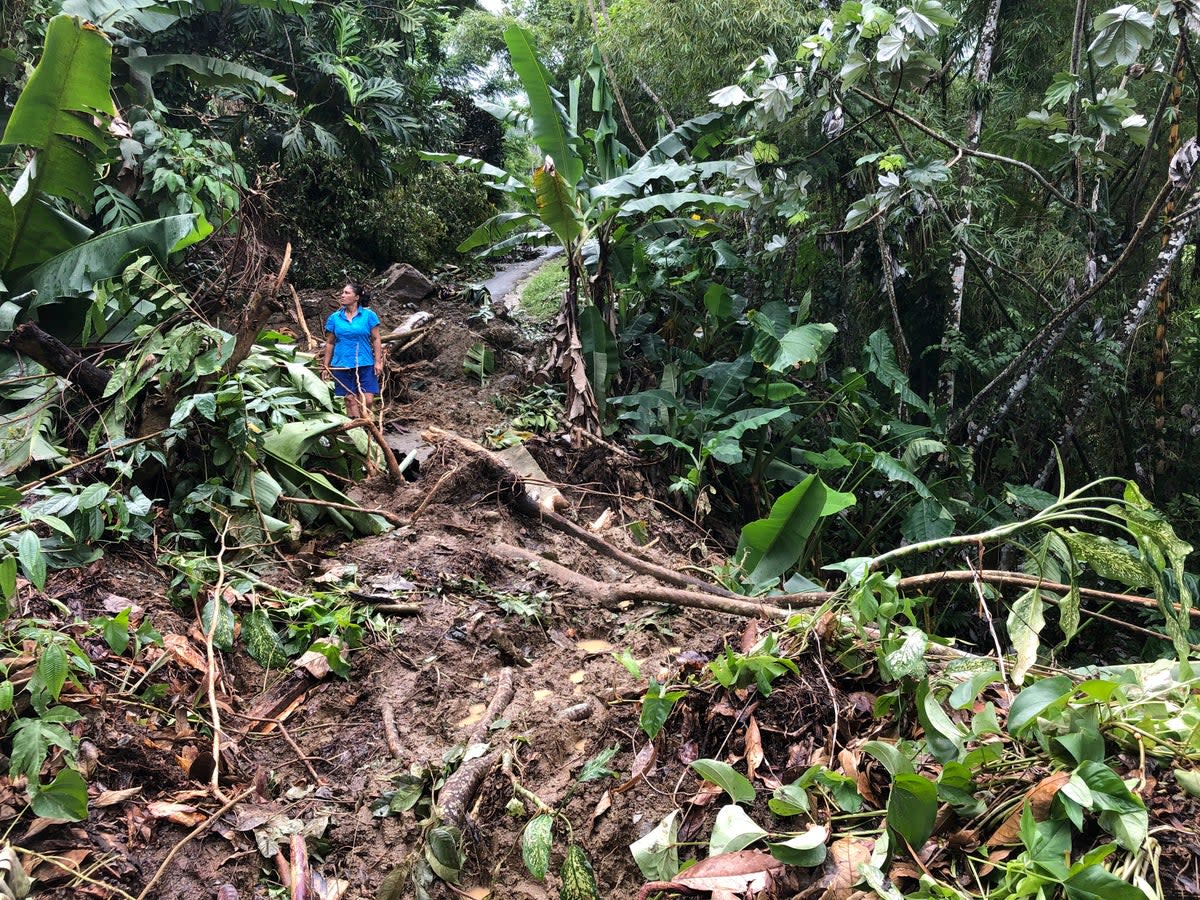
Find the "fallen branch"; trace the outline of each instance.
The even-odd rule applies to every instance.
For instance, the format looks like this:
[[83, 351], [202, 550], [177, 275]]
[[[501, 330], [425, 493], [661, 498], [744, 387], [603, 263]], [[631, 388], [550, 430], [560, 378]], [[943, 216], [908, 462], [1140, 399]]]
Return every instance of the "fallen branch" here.
[[399, 760], [402, 756], [402, 746], [396, 726], [394, 709], [389, 701], [382, 704], [382, 722], [386, 745], [392, 758]]
[[[955, 570], [903, 577], [897, 585], [901, 590], [934, 586], [941, 583], [972, 582], [976, 576], [985, 583], [1026, 587], [1034, 587], [1053, 592], [1069, 593], [1072, 589], [1070, 585], [1044, 580], [1036, 576], [999, 570], [959, 571]], [[1095, 589], [1079, 587], [1078, 591], [1081, 596], [1139, 606], [1150, 609], [1159, 609], [1159, 602], [1153, 599], [1135, 595], [1109, 592]], [[1200, 609], [1192, 608], [1188, 611], [1193, 618], [1200, 619]], [[1175, 611], [1180, 612], [1181, 608], [1175, 604], [1171, 604]]]
[[33, 360], [52, 372], [77, 385], [91, 401], [101, 401], [110, 379], [110, 373], [84, 358], [57, 338], [45, 331], [33, 322], [25, 322], [15, 328], [5, 343], [9, 348]]
[[[496, 750], [465, 763], [448, 778], [438, 795], [437, 805], [442, 810], [442, 821], [461, 830], [465, 823], [467, 809], [488, 771], [492, 769], [500, 758], [500, 751]], [[496, 690], [484, 716], [473, 729], [467, 741], [468, 745], [479, 743], [486, 734], [488, 727], [510, 704], [515, 694], [512, 669], [506, 667], [500, 671]]]
[[[747, 617], [786, 621], [796, 610], [759, 602], [746, 598], [734, 598], [708, 593], [647, 585], [613, 584], [591, 579], [527, 550], [498, 542], [488, 549], [493, 558], [506, 562], [535, 566], [544, 574], [570, 589], [604, 605], [613, 605], [620, 602], [669, 604]], [[774, 601], [784, 598], [769, 598]], [[814, 606], [820, 602], [806, 604]]]
[[283, 260], [278, 274], [264, 288], [254, 292], [243, 309], [233, 351], [231, 355], [222, 368], [222, 374], [228, 375], [234, 371], [249, 354], [260, 333], [277, 305], [279, 291], [286, 277], [292, 261], [292, 250], [290, 242], [286, 247]]
[[444, 473], [427, 493], [418, 506], [411, 515], [409, 520], [410, 524], [415, 524], [418, 519], [431, 502], [442, 486], [461, 470], [461, 465]]
[[290, 892], [291, 900], [308, 900], [308, 891], [311, 879], [305, 838], [302, 833], [292, 834], [290, 841]]
[[305, 336], [308, 351], [313, 352], [316, 350], [316, 343], [308, 327], [299, 296], [294, 286], [289, 284], [290, 293], [292, 297], [294, 310], [296, 315], [297, 321]]
[[541, 508], [525, 488], [519, 475], [498, 455], [470, 440], [438, 428], [429, 428], [422, 436], [429, 443], [450, 443], [483, 461], [501, 484], [500, 496], [520, 513], [533, 517], [635, 571], [681, 588], [697, 588], [711, 594], [732, 598], [738, 597], [733, 592], [690, 575], [645, 560], [619, 549], [602, 538], [555, 512]]
[[197, 837], [236, 804], [254, 793], [256, 787], [252, 786], [231, 798], [225, 804], [199, 824], [175, 845], [166, 856], [150, 880], [137, 896], [135, 900], [146, 900], [183, 847]]
[[405, 520], [397, 514], [380, 508], [366, 508], [344, 503], [308, 498], [304, 498], [281, 495], [277, 498], [285, 502], [336, 509], [342, 511], [361, 513], [380, 516], [393, 525], [398, 527], [407, 524]]
[[335, 430], [342, 431], [348, 431], [358, 427], [366, 428], [382, 451], [389, 473], [389, 478], [394, 482], [399, 482], [404, 479], [398, 462], [393, 452], [387, 443], [381, 430], [375, 422], [366, 418], [353, 419]]

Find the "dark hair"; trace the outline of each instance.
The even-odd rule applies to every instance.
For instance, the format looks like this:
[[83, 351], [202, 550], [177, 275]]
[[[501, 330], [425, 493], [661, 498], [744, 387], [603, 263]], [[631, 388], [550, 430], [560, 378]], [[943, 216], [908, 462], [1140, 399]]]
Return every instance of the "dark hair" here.
[[371, 304], [371, 299], [370, 295], [366, 290], [361, 283], [354, 281], [348, 281], [348, 285], [356, 295], [359, 305], [364, 308], [369, 308]]

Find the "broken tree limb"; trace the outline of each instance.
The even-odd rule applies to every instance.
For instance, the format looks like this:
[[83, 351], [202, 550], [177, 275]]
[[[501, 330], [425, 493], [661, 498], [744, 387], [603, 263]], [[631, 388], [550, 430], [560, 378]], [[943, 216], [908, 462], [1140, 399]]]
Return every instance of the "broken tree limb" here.
[[394, 454], [387, 442], [379, 426], [369, 418], [357, 418], [329, 430], [328, 435], [351, 430], [360, 427], [365, 428], [380, 448], [385, 460], [389, 473], [389, 477], [394, 483], [403, 480], [402, 472]]
[[[972, 582], [977, 575], [980, 581], [996, 585], [1011, 585], [1023, 587], [1037, 587], [1043, 590], [1067, 594], [1072, 590], [1070, 585], [1044, 580], [1036, 576], [999, 570], [979, 570], [975, 572], [966, 570], [937, 572], [903, 578], [898, 584], [899, 590], [908, 590], [946, 583]], [[1109, 592], [1095, 589], [1081, 587], [1077, 589], [1081, 596], [1139, 606], [1150, 609], [1157, 609], [1159, 605], [1155, 599], [1135, 595]], [[1200, 609], [1193, 608], [1188, 611], [1193, 618], [1200, 619]], [[1175, 611], [1179, 612], [1181, 607], [1173, 604]]]
[[292, 250], [290, 242], [285, 249], [284, 257], [278, 274], [260, 289], [253, 292], [242, 312], [240, 319], [233, 352], [222, 368], [222, 374], [228, 375], [234, 371], [249, 354], [260, 333], [277, 305], [278, 294], [286, 277], [292, 261]]
[[294, 286], [289, 284], [289, 287], [298, 324], [306, 338], [306, 344], [308, 352], [315, 352], [317, 345], [308, 327], [300, 298]]
[[381, 337], [381, 342], [388, 343], [404, 340], [413, 336], [419, 332], [424, 332], [436, 324], [437, 318], [427, 311], [420, 311], [412, 315], [391, 332]]
[[499, 542], [489, 548], [489, 553], [498, 560], [512, 564], [534, 565], [543, 573], [563, 586], [605, 605], [610, 605], [621, 602], [670, 604], [753, 618], [760, 618], [784, 621], [794, 614], [793, 610], [744, 598], [732, 598], [708, 593], [647, 585], [613, 584], [598, 581], [579, 574], [559, 564], [543, 558], [534, 552]]
[[400, 759], [402, 755], [402, 746], [396, 726], [394, 709], [390, 702], [384, 702], [381, 711], [384, 734], [389, 753], [393, 759]]
[[468, 745], [482, 742], [486, 736], [491, 723], [501, 716], [515, 697], [514, 671], [509, 667], [504, 667], [499, 673], [493, 697], [482, 718], [474, 727], [468, 739]]
[[733, 592], [695, 577], [648, 561], [621, 550], [602, 538], [555, 512], [543, 509], [530, 495], [517, 472], [495, 453], [470, 440], [438, 428], [430, 428], [422, 434], [428, 443], [450, 443], [484, 462], [500, 483], [500, 496], [520, 513], [533, 517], [635, 571], [680, 588], [697, 588], [712, 595], [737, 598]]
[[[466, 762], [447, 779], [438, 795], [437, 806], [442, 810], [442, 821], [461, 830], [465, 824], [468, 807], [486, 775], [501, 758], [498, 750]], [[478, 743], [486, 735], [488, 725], [504, 711], [511, 702], [515, 693], [512, 670], [507, 668], [501, 670], [496, 690], [484, 716], [471, 732], [467, 745]]]
[[5, 342], [10, 348], [38, 363], [48, 370], [63, 377], [80, 388], [87, 397], [95, 402], [102, 399], [110, 378], [110, 374], [85, 358], [31, 321], [18, 325]]
[[305, 838], [302, 833], [292, 834], [290, 841], [290, 894], [291, 900], [308, 900], [309, 895], [310, 877], [309, 862]]

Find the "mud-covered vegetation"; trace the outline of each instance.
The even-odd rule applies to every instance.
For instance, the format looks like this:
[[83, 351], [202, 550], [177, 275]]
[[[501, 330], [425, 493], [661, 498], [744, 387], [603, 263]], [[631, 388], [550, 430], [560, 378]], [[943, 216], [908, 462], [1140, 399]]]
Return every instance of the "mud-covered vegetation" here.
[[[1100, 6], [957, 2], [778, 4], [747, 0], [513, 0], [498, 11], [442, 0], [11, 0], [0, 16], [0, 897], [170, 898], [823, 898], [1154, 900], [1200, 894], [1200, 704], [1193, 548], [1200, 488], [1189, 451], [1199, 426], [1197, 95], [1200, 11], [1193, 0]], [[383, 322], [384, 376], [371, 416], [351, 420], [321, 375], [323, 325], [345, 280], [364, 280]]]

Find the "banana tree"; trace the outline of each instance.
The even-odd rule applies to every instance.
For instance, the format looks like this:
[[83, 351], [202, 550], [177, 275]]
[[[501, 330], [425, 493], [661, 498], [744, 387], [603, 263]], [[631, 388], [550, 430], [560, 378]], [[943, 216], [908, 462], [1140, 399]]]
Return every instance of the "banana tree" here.
[[[721, 115], [713, 113], [682, 124], [630, 164], [628, 150], [618, 141], [610, 91], [597, 53], [588, 71], [593, 83], [592, 108], [599, 118], [589, 149], [577, 131], [579, 79], [572, 81], [566, 107], [537, 56], [529, 33], [517, 25], [504, 32], [513, 67], [527, 96], [528, 116], [524, 123], [544, 159], [530, 176], [513, 175], [481, 161], [451, 154], [422, 153], [423, 158], [469, 168], [489, 178], [493, 187], [509, 194], [514, 208], [488, 220], [459, 246], [460, 251], [483, 248], [486, 254], [501, 253], [519, 244], [558, 244], [565, 251], [568, 279], [556, 325], [550, 367], [565, 382], [567, 419], [575, 426], [598, 434], [602, 420], [598, 398], [602, 396], [606, 367], [597, 360], [604, 355], [598, 344], [610, 343], [616, 332], [611, 265], [617, 246], [635, 240], [638, 221], [653, 214], [680, 215], [746, 208], [744, 200], [703, 191], [704, 179], [728, 173], [730, 163], [686, 161], [688, 143], [721, 127]], [[590, 338], [582, 340], [581, 323], [585, 320]], [[585, 342], [594, 358], [590, 367], [585, 352]]]

